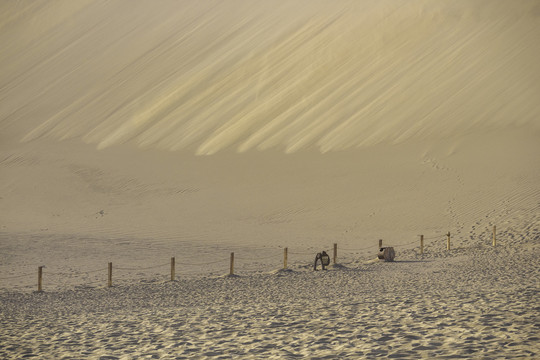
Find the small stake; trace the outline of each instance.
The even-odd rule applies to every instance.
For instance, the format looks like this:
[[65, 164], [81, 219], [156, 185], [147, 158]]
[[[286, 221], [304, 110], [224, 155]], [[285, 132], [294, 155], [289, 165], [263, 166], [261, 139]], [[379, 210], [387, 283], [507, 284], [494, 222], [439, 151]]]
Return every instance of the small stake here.
[[230, 275], [233, 275], [234, 273], [234, 252], [231, 252], [230, 259]]
[[336, 264], [337, 262], [337, 243], [334, 243], [333, 254], [333, 263]]
[[445, 235], [447, 235], [447, 249], [449, 252], [450, 248], [450, 232], [449, 232]]
[[109, 288], [112, 287], [112, 262], [109, 262], [108, 265], [108, 286]]
[[42, 272], [43, 266], [39, 266], [38, 269], [38, 292], [42, 292], [42, 276], [43, 270]]
[[379, 239], [379, 249], [382, 248], [382, 244], [383, 240], [381, 239]]
[[494, 224], [493, 229], [493, 240], [492, 244], [494, 248], [496, 245], [496, 227]]
[[175, 257], [171, 257], [171, 281], [174, 281], [175, 279]]
[[420, 235], [420, 254], [423, 255], [424, 253], [424, 235]]
[[288, 248], [286, 248], [288, 247], [284, 248], [284, 262], [283, 269], [287, 269], [288, 253]]

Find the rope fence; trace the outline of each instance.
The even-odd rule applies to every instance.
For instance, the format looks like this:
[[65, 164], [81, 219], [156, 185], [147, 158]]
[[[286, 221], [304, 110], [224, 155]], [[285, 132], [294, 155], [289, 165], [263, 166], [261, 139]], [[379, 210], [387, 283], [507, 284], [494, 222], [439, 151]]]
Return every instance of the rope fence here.
[[0, 280], [9, 280], [21, 278], [32, 276], [34, 276], [33, 272], [32, 274], [28, 273], [29, 274], [24, 274], [15, 276], [5, 277], [0, 278]]
[[357, 248], [352, 249], [350, 248], [341, 248], [339, 249], [343, 251], [354, 252], [363, 251], [371, 249], [376, 248], [376, 246], [367, 246], [369, 247]]
[[[113, 273], [113, 269], [126, 272], [138, 272], [158, 269], [170, 266], [170, 280], [174, 282], [176, 273], [176, 260], [173, 256], [169, 262], [163, 263], [156, 265], [144, 267], [132, 267], [116, 266], [113, 268], [113, 263], [109, 261], [108, 266], [109, 267], [80, 272], [52, 272], [46, 271], [46, 275], [61, 277], [72, 278], [80, 276], [85, 276], [90, 278], [90, 275], [100, 272], [107, 273], [107, 287], [112, 287]], [[303, 257], [317, 255], [315, 251], [291, 251], [287, 248], [283, 248], [283, 254], [275, 253], [264, 256], [246, 258], [242, 258], [242, 263], [239, 268], [240, 271], [250, 271], [259, 270], [264, 266], [278, 266], [277, 261], [281, 258], [283, 262], [283, 269], [288, 269], [289, 263], [289, 255], [295, 255]], [[340, 253], [357, 253], [363, 251], [372, 250], [376, 249], [379, 253], [378, 257], [382, 260], [381, 253], [386, 249], [391, 248], [393, 253], [393, 247], [406, 247], [415, 246], [411, 250], [418, 248], [420, 256], [424, 254], [426, 240], [430, 240], [433, 245], [433, 240], [439, 240], [446, 238], [447, 242], [446, 250], [450, 252], [451, 246], [451, 233], [441, 235], [434, 235], [427, 237], [423, 235], [418, 235], [420, 240], [389, 246], [383, 246], [383, 240], [379, 239], [378, 245], [372, 245], [360, 248], [339, 248]], [[226, 263], [228, 259], [224, 258], [218, 260], [203, 262], [181, 262], [182, 267], [191, 266], [206, 266]], [[334, 243], [333, 249], [327, 249], [323, 251], [328, 253], [328, 257], [332, 253], [333, 263], [338, 265], [338, 244]], [[2, 277], [0, 277], [0, 280], [11, 280], [36, 276], [35, 273], [26, 273], [24, 274]], [[45, 266], [38, 266], [38, 292], [42, 291], [43, 276]], [[231, 252], [229, 262], [229, 275], [234, 275], [234, 269], [235, 253]], [[82, 286], [86, 286], [105, 282], [99, 279], [88, 279]], [[493, 226], [492, 247], [496, 247], [496, 226]], [[261, 264], [261, 261], [273, 259], [272, 264]], [[314, 264], [316, 269], [317, 257]]]
[[415, 241], [413, 242], [412, 242], [404, 244], [395, 245], [392, 247], [403, 247], [413, 245], [418, 243], [419, 242]]
[[147, 267], [139, 268], [121, 267], [117, 267], [114, 269], [128, 271], [132, 271], [149, 270], [159, 268], [169, 265], [169, 263], [165, 263], [163, 264]]
[[183, 262], [183, 265], [192, 266], [197, 266], [212, 265], [220, 263], [224, 263], [227, 261], [224, 259], [219, 260], [210, 262], [194, 263]]
[[440, 235], [429, 237], [424, 237], [425, 240], [431, 240], [438, 239], [446, 237], [446, 234], [442, 235]]

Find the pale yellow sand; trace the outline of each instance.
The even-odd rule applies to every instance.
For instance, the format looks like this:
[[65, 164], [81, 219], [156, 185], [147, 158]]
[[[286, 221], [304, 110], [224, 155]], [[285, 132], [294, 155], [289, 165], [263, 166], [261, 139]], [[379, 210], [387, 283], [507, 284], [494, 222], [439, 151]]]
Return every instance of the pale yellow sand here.
[[176, 282], [135, 283], [113, 287], [27, 294], [1, 292], [0, 355], [4, 358], [38, 357], [43, 358], [103, 358], [116, 359], [147, 358], [181, 359], [186, 358], [372, 358], [378, 356], [390, 358], [471, 358], [480, 359], [503, 358], [536, 358], [540, 353], [538, 330], [538, 301], [539, 251], [538, 242], [525, 241], [493, 249], [486, 247], [455, 251], [441, 258], [428, 255], [421, 257], [405, 251], [395, 263], [354, 264], [325, 272], [302, 270], [272, 274], [252, 274], [234, 278], [212, 277], [193, 279], [182, 278]]
[[[328, 357], [481, 358], [538, 356], [538, 246], [540, 222], [540, 41], [540, 7], [537, 1], [394, 1], [160, 1], [112, 1], [5, 1], [0, 3], [0, 283], [2, 302], [0, 344], [2, 357], [180, 357]], [[309, 272], [314, 253], [331, 247], [338, 242], [341, 266], [326, 273]], [[374, 262], [378, 238], [396, 247], [399, 262], [390, 265]], [[179, 282], [166, 284], [169, 258], [177, 258]], [[223, 278], [232, 251], [236, 252], [238, 278]], [[115, 263], [114, 289], [104, 290], [107, 262]], [[289, 247], [291, 273], [278, 273], [284, 247]], [[34, 294], [38, 266], [44, 266], [44, 294]], [[426, 256], [418, 256], [419, 234], [426, 236]], [[499, 248], [491, 249], [493, 226], [497, 226]], [[445, 233], [451, 232], [453, 250], [446, 252]]]

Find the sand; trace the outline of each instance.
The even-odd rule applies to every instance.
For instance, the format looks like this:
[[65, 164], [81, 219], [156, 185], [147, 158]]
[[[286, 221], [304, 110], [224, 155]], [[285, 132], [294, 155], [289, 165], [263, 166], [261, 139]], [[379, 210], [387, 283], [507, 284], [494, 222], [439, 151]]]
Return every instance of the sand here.
[[[6, 1], [0, 3], [0, 294], [0, 358], [374, 358], [539, 358], [539, 333], [540, 125], [540, 8], [536, 0], [414, 1], [162, 1], [90, 1]], [[333, 243], [338, 243], [338, 263], [327, 271], [311, 271], [315, 254], [325, 249], [332, 255]], [[376, 261], [379, 239], [396, 250], [395, 263]], [[107, 263], [113, 263], [113, 287], [107, 288]], [[176, 258], [176, 281], [170, 281], [170, 257]], [[228, 276], [230, 252], [235, 254], [235, 276]], [[43, 268], [43, 292], [37, 293], [37, 271]], [[280, 271], [287, 247], [289, 271]], [[419, 254], [420, 234], [425, 236], [425, 254]], [[446, 250], [446, 233], [451, 233], [451, 250]], [[497, 246], [491, 243], [496, 226]]]
[[300, 266], [289, 270], [228, 277], [181, 278], [173, 282], [158, 278], [150, 282], [136, 281], [111, 288], [94, 288], [33, 293], [5, 292], [1, 294], [2, 329], [0, 354], [5, 358], [95, 358], [112, 359], [149, 358], [179, 359], [186, 358], [414, 358], [473, 358], [478, 359], [509, 358], [534, 358], [539, 356], [538, 242], [523, 241], [518, 244], [493, 248], [486, 246], [420, 255], [410, 250], [402, 251], [396, 262], [361, 261], [353, 256], [347, 265], [314, 272]]

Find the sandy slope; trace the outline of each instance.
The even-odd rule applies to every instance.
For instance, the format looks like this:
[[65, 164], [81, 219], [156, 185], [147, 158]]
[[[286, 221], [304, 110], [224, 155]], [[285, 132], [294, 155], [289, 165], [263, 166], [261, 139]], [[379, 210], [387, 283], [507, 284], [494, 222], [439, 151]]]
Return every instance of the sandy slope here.
[[292, 152], [312, 146], [324, 151], [381, 143], [442, 138], [476, 129], [505, 129], [512, 126], [531, 125], [538, 132], [538, 101], [540, 77], [537, 64], [540, 12], [536, 1], [405, 1], [287, 1], [257, 2], [237, 1], [174, 1], [155, 6], [148, 2], [92, 1], [73, 4], [27, 1], [2, 4], [0, 76], [1, 132], [15, 133], [27, 141], [44, 136], [56, 138], [80, 137], [101, 148], [128, 141], [144, 146], [166, 149], [193, 149], [200, 154], [210, 154], [231, 146], [238, 150], [277, 148]]
[[[2, 3], [0, 23], [0, 144], [2, 232], [41, 232], [120, 238], [129, 237], [223, 242], [274, 243], [287, 247], [291, 238], [304, 244], [340, 242], [351, 243], [381, 237], [401, 242], [422, 233], [451, 231], [462, 236], [479, 220], [486, 227], [538, 213], [539, 196], [540, 73], [537, 63], [540, 13], [536, 1], [502, 1], [358, 1], [258, 2], [240, 1], [166, 2], [157, 7], [149, 2], [70, 2], [24, 1]], [[211, 157], [195, 157], [191, 154], [216, 154]]]
[[98, 152], [75, 141], [56, 143], [43, 141], [13, 146], [5, 150], [2, 165], [2, 233], [27, 233], [78, 238], [115, 238], [121, 240], [149, 240], [165, 244], [171, 252], [178, 253], [185, 242], [254, 246], [327, 246], [336, 241], [346, 248], [373, 244], [379, 237], [397, 245], [414, 241], [419, 234], [438, 235], [451, 231], [459, 242], [465, 242], [470, 235], [479, 235], [497, 225], [501, 231], [512, 227], [524, 229], [538, 222], [540, 168], [537, 159], [539, 145], [537, 135], [510, 131], [490, 136], [473, 136], [427, 144], [413, 144], [325, 154], [303, 152], [286, 156], [271, 152], [242, 154], [224, 153], [209, 157], [195, 157], [188, 154], [138, 150], [127, 147], [117, 147]]
[[[396, 357], [522, 357], [538, 355], [538, 246], [540, 222], [540, 67], [540, 7], [535, 0], [423, 1], [162, 1], [91, 1], [0, 1], [0, 285], [2, 298], [0, 352], [5, 357], [70, 357], [199, 356], [350, 357], [382, 355]], [[328, 248], [338, 242], [342, 268], [322, 274], [308, 271], [315, 252]], [[378, 238], [396, 247], [401, 264], [372, 263]], [[238, 278], [223, 278], [231, 250], [236, 253]], [[283, 247], [289, 247], [291, 273], [269, 274], [281, 265]], [[115, 289], [103, 290], [108, 261], [115, 263]], [[177, 257], [179, 282], [165, 283], [171, 256]], [[35, 294], [37, 266], [45, 265], [44, 294]], [[425, 234], [427, 255], [418, 256], [418, 234]], [[490, 249], [492, 226], [497, 225], [499, 248]], [[445, 252], [445, 232], [452, 233], [452, 252]]]

